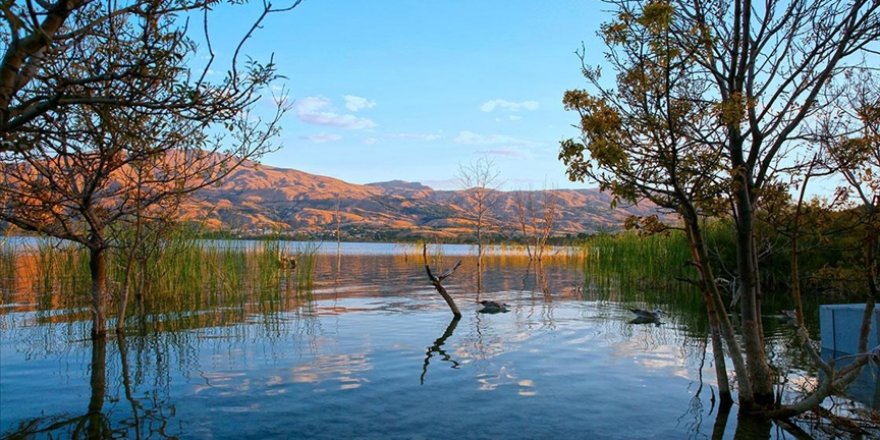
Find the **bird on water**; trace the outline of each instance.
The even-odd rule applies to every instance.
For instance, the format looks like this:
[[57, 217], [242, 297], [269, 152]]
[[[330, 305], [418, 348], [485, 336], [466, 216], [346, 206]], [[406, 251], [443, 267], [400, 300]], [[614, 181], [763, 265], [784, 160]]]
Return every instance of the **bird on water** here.
[[481, 313], [488, 313], [492, 314], [497, 313], [505, 313], [509, 311], [506, 304], [501, 303], [494, 301], [483, 300], [479, 303], [484, 307], [477, 312]]
[[658, 320], [664, 313], [661, 309], [656, 309], [653, 311], [645, 310], [641, 309], [630, 309], [638, 318], [647, 319]]

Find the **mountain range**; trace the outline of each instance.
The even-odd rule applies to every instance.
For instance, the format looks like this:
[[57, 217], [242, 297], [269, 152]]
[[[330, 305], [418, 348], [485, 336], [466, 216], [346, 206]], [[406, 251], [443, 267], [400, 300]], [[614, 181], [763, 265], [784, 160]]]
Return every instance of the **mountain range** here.
[[[219, 185], [200, 190], [183, 208], [185, 217], [198, 221], [209, 229], [230, 231], [246, 235], [274, 232], [322, 237], [335, 237], [337, 225], [343, 239], [380, 239], [420, 237], [459, 238], [470, 235], [473, 229], [473, 210], [467, 190], [439, 191], [419, 183], [396, 180], [362, 185], [300, 171], [247, 162], [233, 172]], [[491, 233], [513, 238], [520, 232], [523, 216], [530, 223], [533, 216], [540, 225], [550, 200], [554, 201], [554, 222], [553, 235], [574, 235], [621, 228], [624, 220], [631, 215], [650, 215], [658, 213], [653, 205], [643, 202], [636, 205], [611, 207], [611, 196], [596, 189], [560, 189], [537, 191], [492, 191], [488, 198], [491, 203], [489, 214]]]

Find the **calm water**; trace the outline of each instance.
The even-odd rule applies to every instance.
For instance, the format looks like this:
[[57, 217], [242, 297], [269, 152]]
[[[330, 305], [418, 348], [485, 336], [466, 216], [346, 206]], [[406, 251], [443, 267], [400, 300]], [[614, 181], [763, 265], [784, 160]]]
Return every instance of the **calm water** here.
[[[0, 309], [0, 436], [13, 437], [23, 432], [38, 437], [102, 436], [125, 438], [472, 438], [732, 438], [737, 433], [736, 410], [719, 412], [711, 351], [706, 350], [705, 324], [699, 300], [685, 290], [650, 291], [641, 283], [587, 279], [576, 263], [553, 263], [539, 271], [520, 260], [492, 258], [479, 278], [472, 257], [445, 283], [465, 315], [455, 322], [442, 299], [428, 283], [420, 260], [391, 245], [346, 246], [345, 256], [320, 255], [313, 290], [257, 293], [197, 310], [153, 313], [131, 326], [125, 338], [109, 337], [105, 344], [92, 344], [83, 307], [52, 308], [53, 301], [36, 301], [24, 295], [7, 294]], [[786, 348], [788, 331], [782, 321], [769, 316], [765, 325], [775, 348], [775, 360], [793, 381], [811, 382], [811, 373], [798, 370], [800, 354]], [[633, 325], [628, 307], [661, 307], [671, 315], [660, 325]], [[478, 314], [477, 297], [509, 303], [511, 312], [493, 315]], [[786, 437], [779, 428], [767, 425], [757, 437]], [[453, 265], [455, 251], [448, 251], [444, 266]]]

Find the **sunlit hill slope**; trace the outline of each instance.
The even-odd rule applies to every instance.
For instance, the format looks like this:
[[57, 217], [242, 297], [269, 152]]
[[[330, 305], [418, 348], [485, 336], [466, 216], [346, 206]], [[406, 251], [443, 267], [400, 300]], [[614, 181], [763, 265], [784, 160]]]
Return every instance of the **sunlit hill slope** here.
[[[301, 171], [248, 163], [235, 171], [220, 185], [201, 190], [183, 209], [185, 218], [197, 220], [209, 229], [224, 230], [245, 234], [259, 234], [273, 232], [309, 234], [315, 236], [335, 236], [337, 221], [343, 239], [369, 239], [419, 237], [452, 237], [470, 234], [469, 207], [465, 191], [436, 191], [419, 183], [396, 181], [359, 185], [328, 177], [309, 174]], [[654, 207], [645, 203], [636, 206], [610, 207], [610, 196], [593, 189], [577, 190], [554, 190], [556, 201], [556, 235], [573, 234], [620, 228], [625, 218], [630, 215], [649, 215], [655, 213]], [[518, 232], [517, 197], [524, 201], [530, 194], [520, 191], [496, 191], [491, 213], [494, 232], [514, 237]], [[540, 209], [546, 194], [534, 190], [531, 194], [537, 217], [543, 215]]]

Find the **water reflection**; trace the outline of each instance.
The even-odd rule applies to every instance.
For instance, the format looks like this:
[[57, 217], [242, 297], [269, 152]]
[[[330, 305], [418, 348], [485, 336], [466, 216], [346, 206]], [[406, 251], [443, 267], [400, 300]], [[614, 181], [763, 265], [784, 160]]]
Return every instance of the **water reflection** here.
[[[176, 434], [168, 433], [166, 412], [173, 412], [173, 406], [167, 402], [167, 392], [162, 392], [162, 370], [157, 371], [151, 384], [145, 383], [145, 372], [142, 368], [133, 373], [129, 366], [130, 362], [125, 337], [121, 335], [116, 341], [116, 353], [108, 353], [108, 339], [95, 340], [89, 343], [90, 360], [87, 365], [88, 375], [88, 394], [85, 414], [72, 416], [64, 412], [46, 415], [20, 420], [17, 426], [3, 433], [3, 438], [88, 438], [92, 439], [109, 438], [177, 438]], [[118, 359], [108, 358], [108, 355], [118, 355]], [[122, 398], [129, 408], [122, 408]], [[57, 396], [44, 396], [54, 401]], [[118, 392], [117, 386], [122, 388], [122, 397]], [[142, 396], [138, 396], [139, 391], [143, 392]], [[140, 390], [141, 386], [148, 390]]]
[[458, 361], [454, 359], [442, 348], [448, 338], [451, 337], [457, 326], [461, 318], [456, 316], [457, 317], [453, 317], [443, 334], [438, 338], [434, 342], [426, 351], [422, 371], [420, 378], [420, 383], [424, 385], [431, 357], [435, 354], [439, 355], [442, 361], [452, 363], [451, 368], [459, 368], [460, 365]]
[[[313, 285], [308, 289], [203, 294], [187, 298], [145, 298], [128, 334], [102, 342], [88, 343], [86, 297], [19, 291], [3, 300], [16, 305], [0, 309], [2, 437], [254, 437], [258, 438], [425, 437], [491, 438], [554, 437], [597, 438], [782, 438], [770, 425], [740, 418], [732, 408], [717, 401], [713, 351], [707, 341], [706, 316], [699, 297], [686, 291], [645, 289], [643, 284], [597, 277], [585, 279], [578, 264], [561, 262], [539, 265], [513, 258], [485, 258], [481, 274], [471, 258], [465, 257], [462, 268], [444, 283], [463, 311], [462, 319], [451, 319], [447, 306], [426, 281], [420, 260], [402, 255], [357, 256], [333, 254], [317, 258]], [[818, 373], [803, 370], [804, 354], [790, 345], [791, 328], [769, 317], [764, 325], [775, 363], [788, 384], [809, 384]], [[667, 310], [661, 325], [634, 323], [629, 308]], [[509, 304], [510, 313], [478, 314], [477, 292], [484, 298]], [[485, 427], [484, 419], [505, 421]]]

